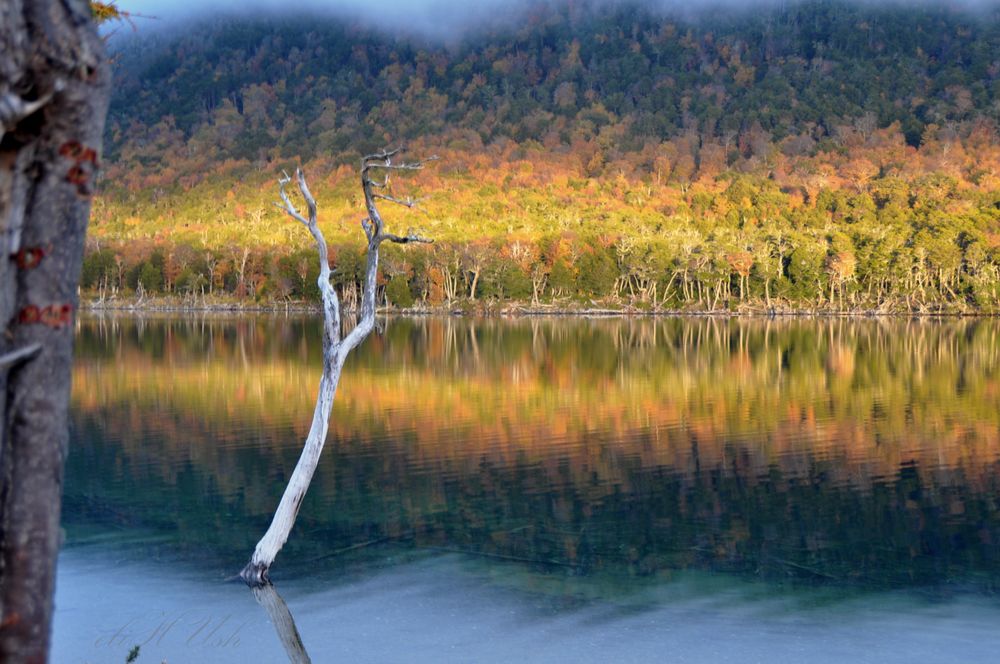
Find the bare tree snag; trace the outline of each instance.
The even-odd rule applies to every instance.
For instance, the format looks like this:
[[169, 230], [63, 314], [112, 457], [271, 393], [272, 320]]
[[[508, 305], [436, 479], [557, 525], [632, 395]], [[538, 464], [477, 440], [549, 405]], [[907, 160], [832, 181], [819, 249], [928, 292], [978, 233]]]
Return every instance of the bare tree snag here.
[[[377, 206], [377, 200], [384, 200], [413, 208], [418, 203], [411, 198], [401, 199], [379, 191], [388, 191], [390, 170], [413, 171], [424, 168], [424, 162], [393, 162], [393, 158], [401, 153], [401, 149], [368, 155], [362, 159], [361, 180], [368, 216], [360, 222], [368, 240], [367, 261], [360, 320], [350, 333], [342, 337], [339, 300], [332, 283], [326, 242], [317, 222], [317, 205], [300, 168], [296, 170], [295, 182], [308, 210], [304, 216], [295, 206], [285, 188], [292, 179], [285, 174], [279, 181], [279, 191], [282, 201], [274, 204], [307, 228], [315, 240], [319, 256], [320, 273], [318, 280], [323, 309], [323, 370], [313, 420], [301, 454], [267, 532], [258, 543], [250, 560], [240, 575], [251, 588], [268, 583], [268, 570], [288, 537], [317, 466], [327, 435], [330, 414], [342, 370], [349, 353], [367, 337], [375, 325], [377, 277], [380, 245], [386, 241], [404, 244], [417, 242], [428, 243], [433, 241], [412, 233], [400, 236], [387, 232]], [[379, 171], [385, 172], [381, 181], [374, 175]]]
[[67, 419], [74, 320], [84, 241], [108, 101], [110, 72], [88, 5], [84, 0], [5, 0], [0, 3], [0, 328], [0, 423], [0, 662], [44, 662], [48, 657], [59, 528], [63, 467], [67, 441]]

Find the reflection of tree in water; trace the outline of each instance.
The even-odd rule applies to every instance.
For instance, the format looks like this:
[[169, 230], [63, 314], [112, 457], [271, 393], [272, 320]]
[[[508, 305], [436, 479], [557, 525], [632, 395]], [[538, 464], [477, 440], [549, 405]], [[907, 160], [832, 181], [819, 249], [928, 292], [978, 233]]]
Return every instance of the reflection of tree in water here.
[[305, 648], [289, 608], [274, 586], [270, 582], [265, 584], [251, 587], [251, 591], [258, 603], [265, 609], [289, 659], [292, 664], [310, 664], [311, 660]]
[[[995, 508], [1000, 454], [1000, 355], [996, 323], [704, 320], [492, 321], [392, 320], [383, 343], [374, 338], [349, 367], [351, 388], [335, 410], [330, 448], [299, 517], [303, 541], [293, 544], [303, 558], [382, 537], [405, 546], [463, 551], [571, 567], [580, 574], [662, 575], [677, 569], [724, 570], [775, 578], [895, 587], [968, 578], [975, 584], [996, 585], [1000, 558], [1000, 516]], [[170, 526], [179, 538], [207, 543], [221, 558], [247, 548], [244, 530], [259, 531], [295, 459], [296, 424], [311, 407], [318, 343], [307, 322], [244, 319], [238, 322], [148, 323], [141, 335], [129, 321], [90, 322], [83, 326], [75, 391], [77, 434], [69, 461], [66, 519], [115, 518]], [[233, 362], [243, 346], [251, 369]], [[426, 416], [444, 412], [446, 426]]]

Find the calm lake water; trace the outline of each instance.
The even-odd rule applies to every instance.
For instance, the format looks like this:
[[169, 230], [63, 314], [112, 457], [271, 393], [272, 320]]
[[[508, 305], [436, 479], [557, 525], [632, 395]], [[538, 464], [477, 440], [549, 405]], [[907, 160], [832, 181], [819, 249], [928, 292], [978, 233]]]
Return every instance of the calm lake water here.
[[[1000, 328], [996, 321], [931, 321], [652, 319], [391, 319], [349, 361], [337, 396], [326, 450], [294, 531], [271, 574], [313, 662], [843, 662], [995, 662], [1000, 648]], [[141, 645], [140, 662], [280, 662], [303, 655], [246, 587], [233, 580], [266, 528], [307, 433], [321, 369], [319, 323], [313, 318], [253, 317], [85, 318], [79, 325], [64, 506], [66, 545], [60, 560], [53, 662], [123, 662], [131, 646]]]

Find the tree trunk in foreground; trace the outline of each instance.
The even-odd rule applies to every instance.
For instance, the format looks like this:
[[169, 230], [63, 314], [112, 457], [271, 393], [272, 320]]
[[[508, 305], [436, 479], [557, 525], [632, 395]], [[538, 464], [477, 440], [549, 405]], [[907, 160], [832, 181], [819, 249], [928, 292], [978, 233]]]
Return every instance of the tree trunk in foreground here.
[[295, 172], [298, 189], [307, 206], [307, 216], [302, 215], [295, 207], [285, 187], [291, 180], [287, 175], [278, 181], [282, 203], [275, 204], [295, 220], [305, 225], [315, 240], [319, 256], [320, 272], [318, 281], [323, 307], [323, 369], [318, 396], [311, 426], [301, 454], [267, 532], [258, 543], [250, 560], [241, 573], [243, 580], [252, 587], [268, 584], [268, 570], [288, 537], [316, 468], [327, 436], [330, 413], [343, 367], [349, 353], [365, 339], [375, 325], [377, 279], [379, 248], [383, 241], [406, 243], [431, 241], [416, 235], [397, 236], [386, 232], [376, 204], [376, 200], [385, 200], [413, 208], [416, 203], [411, 199], [401, 199], [375, 192], [388, 186], [388, 178], [381, 181], [374, 179], [373, 172], [377, 170], [420, 170], [423, 162], [393, 164], [391, 159], [401, 151], [393, 150], [367, 156], [362, 160], [361, 179], [368, 216], [361, 222], [368, 240], [367, 264], [360, 321], [350, 333], [342, 338], [341, 332], [339, 299], [330, 280], [331, 273], [325, 239], [317, 224], [317, 206], [300, 169]]
[[0, 487], [0, 662], [44, 662], [48, 657], [56, 559], [60, 543], [59, 518], [65, 450], [74, 318], [84, 241], [109, 95], [109, 74], [102, 43], [93, 24], [88, 3], [82, 0], [0, 0], [0, 287]]

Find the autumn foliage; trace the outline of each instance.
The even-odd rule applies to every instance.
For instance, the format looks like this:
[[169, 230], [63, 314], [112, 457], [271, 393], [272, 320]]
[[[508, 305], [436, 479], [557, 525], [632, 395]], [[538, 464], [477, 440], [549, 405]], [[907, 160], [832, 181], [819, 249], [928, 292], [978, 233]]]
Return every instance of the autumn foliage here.
[[105, 181], [95, 206], [85, 286], [107, 296], [132, 297], [136, 289], [190, 296], [221, 293], [258, 300], [310, 298], [311, 278], [298, 235], [272, 206], [275, 173], [302, 161], [322, 202], [321, 222], [337, 256], [337, 283], [348, 301], [357, 296], [361, 204], [354, 164], [361, 150], [398, 142], [442, 157], [439, 167], [409, 184], [408, 193], [425, 198], [423, 213], [399, 220], [439, 240], [433, 251], [386, 255], [383, 284], [393, 284], [383, 300], [395, 304], [592, 302], [643, 309], [839, 309], [889, 311], [997, 311], [1000, 307], [1000, 66], [990, 54], [1000, 51], [1000, 19], [941, 8], [881, 9], [841, 3], [789, 3], [749, 17], [667, 17], [631, 7], [575, 9], [555, 3], [528, 15], [523, 28], [497, 30], [448, 49], [416, 40], [398, 40], [348, 23], [222, 21], [140, 51], [122, 46]]

